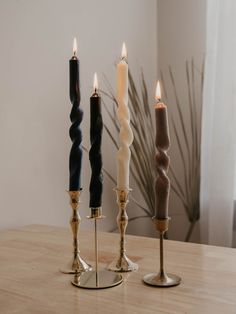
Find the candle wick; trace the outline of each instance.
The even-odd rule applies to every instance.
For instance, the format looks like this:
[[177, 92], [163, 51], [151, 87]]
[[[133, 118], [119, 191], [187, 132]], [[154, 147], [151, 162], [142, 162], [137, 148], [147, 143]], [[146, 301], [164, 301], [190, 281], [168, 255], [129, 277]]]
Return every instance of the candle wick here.
[[123, 61], [127, 63], [127, 59], [124, 55], [121, 59], [121, 61]]
[[93, 97], [98, 97], [99, 95], [98, 94], [98, 90], [99, 89], [95, 88], [94, 89]]

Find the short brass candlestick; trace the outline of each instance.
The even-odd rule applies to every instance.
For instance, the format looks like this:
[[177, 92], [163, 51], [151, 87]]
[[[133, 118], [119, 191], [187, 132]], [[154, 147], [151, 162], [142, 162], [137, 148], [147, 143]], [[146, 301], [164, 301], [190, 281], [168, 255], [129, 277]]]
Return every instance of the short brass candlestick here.
[[112, 273], [106, 270], [98, 270], [98, 246], [97, 223], [97, 219], [100, 219], [105, 218], [102, 214], [102, 210], [101, 206], [96, 208], [91, 208], [91, 215], [86, 218], [90, 219], [94, 219], [95, 247], [95, 269], [94, 271], [90, 271], [79, 274], [75, 274], [74, 279], [70, 282], [75, 286], [80, 288], [91, 289], [100, 289], [109, 288], [118, 285], [122, 283], [123, 279], [121, 275]]
[[112, 262], [112, 264], [107, 268], [110, 270], [118, 272], [127, 272], [134, 271], [138, 269], [138, 264], [137, 264], [133, 262], [128, 258], [126, 254], [125, 243], [126, 243], [125, 238], [125, 233], [128, 223], [128, 216], [126, 211], [126, 207], [129, 201], [128, 198], [129, 192], [132, 190], [128, 189], [122, 189], [116, 188], [114, 189], [117, 195], [117, 201], [119, 209], [119, 212], [117, 218], [117, 223], [120, 233], [120, 245], [119, 258]]
[[165, 232], [168, 230], [168, 226], [170, 218], [162, 219], [158, 219], [154, 218], [155, 220], [156, 228], [160, 233], [160, 269], [159, 273], [152, 273], [148, 274], [143, 277], [143, 280], [146, 284], [159, 287], [169, 287], [179, 285], [182, 279], [178, 276], [173, 274], [169, 274], [165, 272], [164, 267], [164, 246], [163, 248], [164, 236]]
[[83, 272], [85, 272], [92, 269], [92, 267], [83, 260], [80, 256], [78, 236], [79, 228], [81, 220], [78, 210], [80, 201], [80, 195], [82, 190], [77, 190], [79, 191], [68, 191], [70, 198], [70, 204], [72, 208], [72, 216], [70, 222], [71, 227], [73, 235], [73, 256], [72, 260], [66, 268], [61, 270], [61, 272], [68, 274], [73, 274]]

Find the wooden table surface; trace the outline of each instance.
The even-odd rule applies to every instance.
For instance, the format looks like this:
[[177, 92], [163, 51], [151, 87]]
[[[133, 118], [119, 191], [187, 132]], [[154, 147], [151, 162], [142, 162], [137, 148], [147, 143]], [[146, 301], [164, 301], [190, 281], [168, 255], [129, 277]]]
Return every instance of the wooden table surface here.
[[[30, 313], [35, 314], [44, 314], [101, 313], [105, 314], [126, 313], [226, 313], [236, 313], [236, 250], [232, 249], [171, 241], [165, 241], [165, 255], [166, 267], [168, 271], [180, 275], [183, 280], [180, 286], [169, 288], [156, 288], [147, 286], [142, 283], [143, 275], [158, 270], [158, 241], [151, 238], [128, 236], [127, 250], [130, 257], [140, 265], [137, 272], [124, 274], [124, 284], [108, 289], [100, 290], [88, 290], [76, 288], [70, 284], [71, 275], [66, 275], [59, 272], [59, 268], [63, 266], [71, 257], [71, 234], [69, 229], [47, 226], [31, 225], [24, 228], [0, 232], [0, 314]], [[118, 245], [118, 234], [99, 233], [99, 242], [100, 248], [99, 264], [102, 269], [115, 258]], [[93, 233], [86, 231], [80, 231], [81, 255], [89, 262], [94, 263], [93, 242]]]

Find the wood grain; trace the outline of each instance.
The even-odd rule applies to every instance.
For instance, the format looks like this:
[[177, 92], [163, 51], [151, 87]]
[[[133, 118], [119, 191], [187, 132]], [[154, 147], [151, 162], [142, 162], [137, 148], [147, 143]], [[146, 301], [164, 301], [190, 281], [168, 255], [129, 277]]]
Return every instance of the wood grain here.
[[[127, 247], [130, 256], [138, 262], [140, 268], [138, 272], [126, 274], [122, 285], [109, 289], [97, 291], [78, 289], [70, 284], [71, 275], [60, 274], [59, 269], [71, 258], [71, 230], [58, 227], [31, 225], [21, 229], [4, 231], [0, 232], [0, 314], [16, 314], [20, 313], [45, 314], [101, 313], [105, 314], [126, 313], [222, 313], [236, 313], [236, 250], [232, 249], [171, 241], [165, 241], [165, 257], [167, 270], [181, 276], [183, 280], [182, 285], [172, 288], [160, 289], [147, 286], [142, 283], [143, 274], [158, 270], [158, 240], [142, 237], [127, 236], [128, 240]], [[105, 267], [116, 255], [118, 235], [106, 233], [99, 233], [100, 247], [100, 266]], [[89, 262], [94, 263], [93, 246], [93, 233], [86, 231], [80, 231], [80, 238], [81, 255]]]

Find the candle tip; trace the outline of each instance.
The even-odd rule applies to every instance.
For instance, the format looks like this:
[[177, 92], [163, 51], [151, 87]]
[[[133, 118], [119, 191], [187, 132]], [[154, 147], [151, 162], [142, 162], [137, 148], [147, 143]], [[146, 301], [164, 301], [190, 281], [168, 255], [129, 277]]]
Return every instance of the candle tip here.
[[160, 84], [159, 80], [157, 81], [156, 90], [155, 97], [158, 102], [161, 101], [161, 91]]
[[98, 81], [97, 74], [95, 71], [94, 76], [94, 81], [93, 85], [94, 89], [94, 93], [97, 93], [98, 89]]
[[121, 55], [122, 59], [126, 59], [127, 57], [127, 50], [125, 42], [123, 42], [122, 47], [122, 54]]
[[73, 43], [73, 55], [76, 56], [77, 54], [77, 42], [76, 38], [74, 38]]

